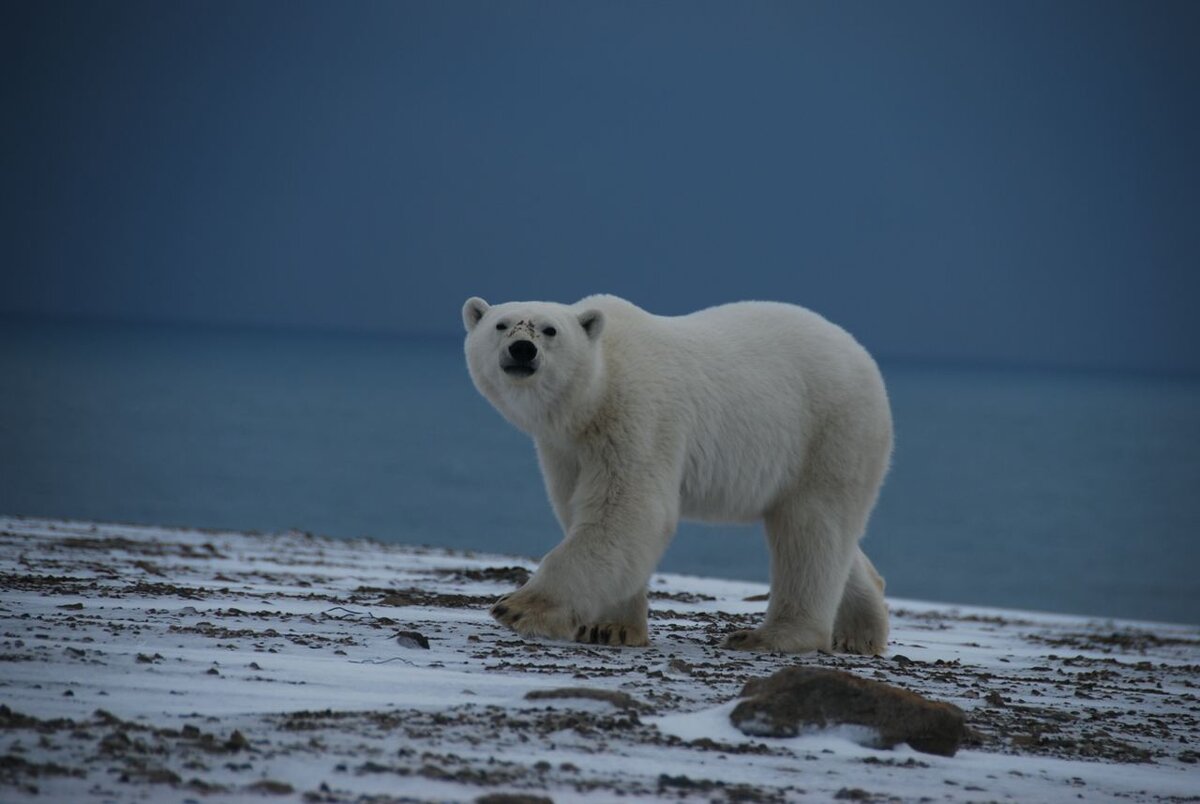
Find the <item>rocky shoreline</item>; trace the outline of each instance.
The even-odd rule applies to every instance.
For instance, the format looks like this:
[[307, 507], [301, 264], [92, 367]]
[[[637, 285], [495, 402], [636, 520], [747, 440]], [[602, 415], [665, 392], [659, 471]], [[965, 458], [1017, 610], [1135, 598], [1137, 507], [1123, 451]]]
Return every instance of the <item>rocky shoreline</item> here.
[[[761, 801], [826, 800], [1200, 800], [1200, 627], [1119, 622], [890, 600], [894, 632], [887, 657], [752, 655], [717, 648], [721, 635], [756, 623], [765, 607], [762, 584], [662, 575], [651, 586], [651, 647], [624, 649], [524, 640], [502, 629], [486, 614], [492, 600], [523, 582], [534, 565], [528, 560], [290, 534], [250, 534], [0, 517], [0, 798], [5, 800], [216, 801], [254, 797], [311, 802], [676, 800]], [[729, 718], [746, 683], [794, 666], [841, 670], [959, 707], [965, 715], [967, 739], [954, 757], [921, 753], [905, 744], [883, 751], [851, 726], [809, 730], [784, 738], [746, 735]]]

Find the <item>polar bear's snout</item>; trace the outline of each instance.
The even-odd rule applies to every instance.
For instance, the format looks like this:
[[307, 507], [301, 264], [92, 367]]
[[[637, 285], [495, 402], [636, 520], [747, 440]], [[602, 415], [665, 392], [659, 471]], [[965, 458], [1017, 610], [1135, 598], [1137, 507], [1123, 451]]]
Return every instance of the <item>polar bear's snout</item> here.
[[518, 340], [507, 347], [506, 357], [502, 357], [501, 367], [509, 376], [528, 377], [536, 371], [538, 350], [535, 344], [528, 340]]
[[530, 340], [519, 340], [509, 346], [508, 351], [511, 357], [516, 361], [522, 363], [530, 363], [537, 357], [537, 348]]

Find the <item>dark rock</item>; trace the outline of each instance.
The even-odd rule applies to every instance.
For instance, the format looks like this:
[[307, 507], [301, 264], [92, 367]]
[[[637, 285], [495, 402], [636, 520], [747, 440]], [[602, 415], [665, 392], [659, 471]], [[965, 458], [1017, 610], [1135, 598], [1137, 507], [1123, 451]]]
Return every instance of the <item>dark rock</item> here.
[[132, 782], [139, 781], [152, 784], [179, 785], [182, 780], [177, 774], [168, 768], [132, 768], [125, 771], [120, 778], [122, 782]]
[[228, 788], [222, 785], [208, 782], [197, 777], [193, 777], [187, 783], [183, 785], [184, 788], [191, 791], [206, 795], [228, 792]]
[[491, 793], [479, 797], [475, 799], [475, 804], [553, 804], [553, 799], [546, 797], [526, 794], [508, 793]]
[[714, 785], [712, 781], [708, 780], [695, 780], [687, 776], [682, 774], [674, 776], [666, 774], [661, 774], [658, 778], [658, 784], [660, 788], [665, 788], [672, 787], [682, 789], [691, 789], [705, 791], [712, 789]]
[[740, 693], [745, 699], [730, 713], [733, 724], [747, 735], [771, 737], [795, 737], [805, 726], [818, 728], [840, 724], [862, 725], [878, 731], [878, 747], [890, 748], [903, 741], [922, 752], [953, 756], [967, 733], [964, 714], [958, 707], [945, 703], [932, 701], [914, 693], [884, 683], [863, 679], [843, 671], [806, 667], [789, 667], [768, 677], [749, 681]]
[[606, 701], [621, 709], [632, 710], [646, 710], [646, 706], [628, 694], [620, 691], [592, 688], [573, 687], [569, 688], [559, 688], [544, 690], [533, 690], [524, 695], [527, 700], [562, 699], [579, 698]]
[[419, 648], [428, 650], [430, 646], [428, 639], [422, 634], [416, 631], [398, 631], [395, 635], [396, 640], [401, 646], [413, 648]]
[[98, 748], [102, 753], [109, 754], [122, 755], [133, 748], [133, 743], [125, 733], [120, 731], [114, 731], [102, 738], [98, 744]]
[[673, 671], [685, 674], [692, 675], [695, 666], [681, 659], [674, 658], [669, 661], [669, 666]]
[[120, 725], [124, 722], [109, 711], [102, 709], [96, 709], [93, 714], [94, 717], [103, 724], [108, 725]]
[[228, 740], [226, 741], [225, 746], [229, 751], [236, 752], [245, 749], [249, 747], [249, 742], [239, 730], [234, 730]]

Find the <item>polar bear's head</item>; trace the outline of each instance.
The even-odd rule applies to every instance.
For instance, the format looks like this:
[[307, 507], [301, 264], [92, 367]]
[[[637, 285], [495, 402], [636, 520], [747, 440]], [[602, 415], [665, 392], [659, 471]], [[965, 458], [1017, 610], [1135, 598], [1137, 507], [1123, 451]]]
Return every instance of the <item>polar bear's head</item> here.
[[600, 336], [605, 325], [602, 311], [546, 302], [513, 302], [492, 306], [479, 297], [473, 297], [464, 304], [462, 315], [467, 334], [465, 349], [469, 372], [478, 390], [514, 425], [532, 435], [559, 426], [580, 413], [595, 392], [602, 369]]

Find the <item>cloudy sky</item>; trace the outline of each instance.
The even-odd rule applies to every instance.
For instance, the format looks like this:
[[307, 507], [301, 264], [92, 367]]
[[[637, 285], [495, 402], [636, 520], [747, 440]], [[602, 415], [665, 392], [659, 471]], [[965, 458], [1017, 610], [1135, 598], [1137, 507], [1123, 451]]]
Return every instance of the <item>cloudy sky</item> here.
[[452, 334], [460, 329], [459, 307], [467, 296], [572, 300], [592, 292], [615, 292], [659, 313], [676, 313], [744, 297], [804, 303], [845, 325], [883, 357], [1200, 372], [1200, 147], [1200, 4], [1193, 2], [323, 2], [8, 2], [0, 32], [4, 124], [0, 131], [0, 312]]

